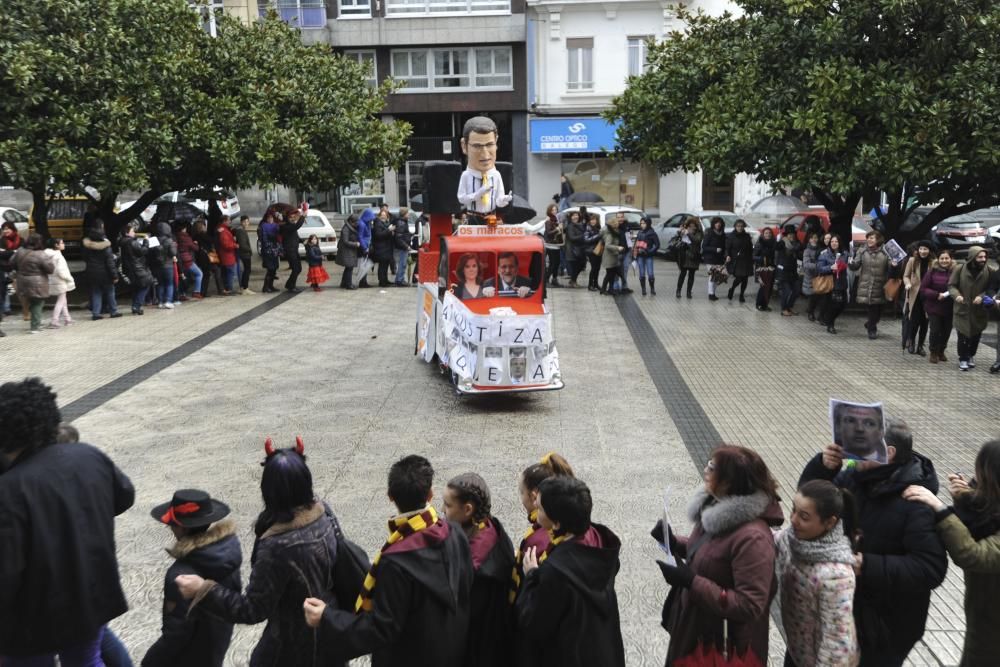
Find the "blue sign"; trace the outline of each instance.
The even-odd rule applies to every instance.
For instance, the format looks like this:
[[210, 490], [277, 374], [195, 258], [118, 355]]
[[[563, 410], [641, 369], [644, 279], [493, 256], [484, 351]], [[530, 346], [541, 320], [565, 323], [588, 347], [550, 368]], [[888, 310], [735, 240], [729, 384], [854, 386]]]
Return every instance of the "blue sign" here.
[[572, 118], [530, 118], [530, 148], [533, 153], [607, 152], [613, 150], [616, 144], [616, 135], [618, 123], [612, 124], [599, 117], [576, 117]]

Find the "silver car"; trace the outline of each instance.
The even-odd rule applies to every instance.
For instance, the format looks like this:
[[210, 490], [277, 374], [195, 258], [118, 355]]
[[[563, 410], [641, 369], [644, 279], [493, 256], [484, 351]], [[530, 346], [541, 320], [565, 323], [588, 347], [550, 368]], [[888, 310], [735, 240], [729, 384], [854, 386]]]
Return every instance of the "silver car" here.
[[[728, 234], [734, 231], [734, 223], [741, 218], [732, 211], [714, 210], [695, 213], [682, 212], [671, 216], [661, 223], [655, 223], [654, 228], [660, 241], [660, 252], [665, 254], [668, 259], [674, 259], [669, 248], [670, 241], [677, 235], [682, 224], [688, 217], [695, 217], [699, 219], [704, 231], [710, 227], [712, 218], [721, 217], [725, 223], [725, 233]], [[747, 224], [747, 231], [751, 236], [752, 243], [756, 243], [760, 232]]]

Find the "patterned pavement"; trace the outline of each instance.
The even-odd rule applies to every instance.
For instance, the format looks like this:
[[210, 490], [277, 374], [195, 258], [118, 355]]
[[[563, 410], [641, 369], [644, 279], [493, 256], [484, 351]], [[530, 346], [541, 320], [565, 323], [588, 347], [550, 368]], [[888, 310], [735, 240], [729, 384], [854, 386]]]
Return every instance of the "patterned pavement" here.
[[[594, 491], [596, 520], [613, 528], [624, 540], [618, 588], [629, 665], [661, 665], [668, 641], [658, 622], [666, 587], [652, 562], [659, 552], [647, 532], [661, 512], [664, 490], [670, 488], [671, 518], [681, 525], [688, 494], [699, 484], [705, 445], [716, 437], [756, 448], [766, 458], [788, 499], [803, 463], [828, 440], [827, 397], [885, 401], [888, 413], [906, 419], [915, 431], [918, 449], [936, 461], [938, 472], [971, 471], [977, 445], [996, 434], [997, 420], [988, 416], [1000, 394], [1000, 380], [981, 367], [967, 375], [900, 352], [894, 335], [868, 342], [859, 321], [846, 315], [837, 337], [804, 320], [757, 313], [751, 306], [707, 302], [701, 275], [696, 299], [676, 301], [668, 288], [673, 266], [659, 261], [661, 296], [612, 299], [581, 290], [555, 290], [550, 293], [566, 388], [560, 392], [504, 398], [458, 398], [437, 371], [413, 358], [414, 289], [309, 292], [277, 302], [262, 295], [211, 299], [177, 309], [99, 322], [82, 321], [70, 329], [27, 337], [21, 321], [5, 320], [3, 381], [37, 373], [56, 387], [63, 407], [72, 403], [83, 438], [104, 448], [137, 485], [137, 505], [118, 521], [118, 554], [131, 611], [113, 624], [137, 661], [157, 635], [169, 532], [148, 518], [148, 509], [182, 486], [202, 486], [231, 505], [248, 558], [254, 518], [261, 508], [259, 483], [262, 440], [269, 433], [281, 444], [302, 433], [319, 495], [331, 503], [348, 533], [373, 555], [383, 541], [384, 519], [392, 512], [384, 492], [387, 467], [405, 453], [423, 453], [436, 465], [438, 496], [450, 476], [472, 469], [482, 473], [493, 489], [495, 513], [515, 535], [525, 523], [516, 492], [519, 471], [549, 450], [562, 451]], [[912, 658], [912, 665], [956, 665], [961, 650], [961, 573], [952, 566], [947, 583], [936, 594], [925, 642]], [[244, 665], [261, 628], [238, 628], [227, 664]], [[781, 665], [782, 641], [774, 628], [770, 664]]]

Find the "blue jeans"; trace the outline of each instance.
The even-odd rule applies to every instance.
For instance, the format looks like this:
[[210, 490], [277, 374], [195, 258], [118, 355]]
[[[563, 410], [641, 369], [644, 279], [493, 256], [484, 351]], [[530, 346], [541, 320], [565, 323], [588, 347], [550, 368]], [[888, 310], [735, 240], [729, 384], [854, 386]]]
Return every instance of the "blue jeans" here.
[[235, 283], [238, 287], [239, 271], [239, 263], [237, 262], [230, 266], [222, 266], [223, 273], [224, 289], [227, 291], [232, 291]]
[[196, 264], [192, 264], [190, 267], [184, 270], [184, 274], [190, 279], [194, 281], [194, 286], [192, 291], [191, 289], [192, 294], [201, 292], [201, 288], [203, 276], [201, 269]]
[[101, 655], [106, 667], [134, 667], [133, 663], [127, 650], [120, 640], [109, 628], [105, 626], [101, 643]]
[[149, 287], [136, 287], [133, 292], [132, 309], [134, 311], [141, 310], [144, 304], [146, 296], [150, 288]]
[[101, 316], [104, 304], [107, 304], [111, 314], [117, 313], [118, 309], [115, 292], [115, 287], [113, 284], [105, 287], [93, 287], [91, 295], [91, 311], [93, 316]]
[[[58, 652], [62, 667], [106, 667], [101, 657], [101, 646], [104, 627], [98, 629], [95, 636], [75, 646], [67, 648]], [[26, 657], [0, 657], [0, 663], [5, 667], [53, 667], [56, 653]]]
[[654, 272], [653, 257], [651, 256], [646, 257], [640, 256], [636, 258], [636, 260], [638, 267], [639, 275], [641, 279], [647, 277], [654, 278]]
[[633, 260], [631, 253], [631, 249], [626, 248], [626, 249], [623, 253], [621, 282], [623, 290], [628, 288], [628, 272]]
[[409, 254], [409, 249], [394, 249], [396, 265], [395, 284], [405, 284], [406, 280], [406, 275], [407, 261]]
[[159, 283], [157, 288], [159, 301], [161, 305], [172, 302], [174, 293], [174, 273], [173, 264], [171, 263], [161, 268], [158, 272], [158, 276]]

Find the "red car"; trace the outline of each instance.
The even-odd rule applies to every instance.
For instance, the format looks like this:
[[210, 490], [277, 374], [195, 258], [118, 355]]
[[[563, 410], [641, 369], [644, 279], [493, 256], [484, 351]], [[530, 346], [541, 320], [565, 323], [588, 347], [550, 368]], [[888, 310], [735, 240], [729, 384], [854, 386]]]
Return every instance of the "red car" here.
[[[824, 208], [815, 208], [788, 216], [778, 227], [776, 233], [783, 229], [789, 224], [796, 225], [796, 236], [800, 243], [806, 243], [806, 220], [810, 217], [815, 217], [819, 219], [821, 227], [825, 234], [830, 229], [830, 212]], [[870, 229], [862, 217], [855, 216], [852, 225], [851, 240], [854, 245], [863, 245], [867, 234]]]

